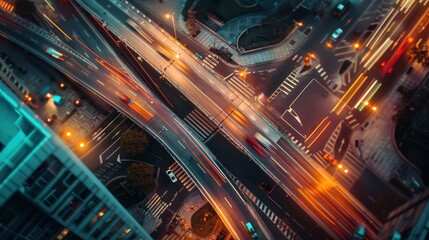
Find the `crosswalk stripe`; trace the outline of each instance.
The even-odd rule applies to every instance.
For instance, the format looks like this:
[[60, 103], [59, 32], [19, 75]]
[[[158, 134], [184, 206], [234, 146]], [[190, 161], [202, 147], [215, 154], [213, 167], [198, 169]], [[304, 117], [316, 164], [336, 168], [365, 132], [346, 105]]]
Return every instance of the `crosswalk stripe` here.
[[190, 121], [185, 116], [184, 122], [189, 125], [192, 129], [194, 131], [198, 134], [196, 135], [195, 135], [198, 139], [203, 140], [205, 139], [205, 135]]
[[185, 121], [188, 120], [187, 123], [191, 122], [191, 124], [195, 131], [198, 131], [200, 135], [201, 134], [204, 138], [208, 135], [207, 132], [203, 129], [202, 129], [201, 125], [194, 119], [192, 115], [187, 115], [189, 116], [185, 117]]
[[255, 91], [253, 87], [245, 82], [245, 81], [238, 78], [234, 76], [233, 75], [232, 79], [237, 82], [238, 82], [240, 86], [241, 84], [248, 93], [249, 91], [249, 94], [254, 95], [255, 93]]
[[157, 194], [154, 194], [148, 201], [146, 204], [146, 207], [149, 203], [150, 205], [152, 201], [153, 202], [158, 196]]
[[234, 82], [237, 86], [241, 86], [241, 88], [245, 93], [246, 91], [246, 96], [253, 96], [255, 92], [253, 90], [243, 83], [243, 81], [238, 79], [235, 77], [231, 78], [230, 81]]
[[149, 211], [160, 199], [159, 195], [156, 195], [156, 200], [151, 202], [148, 206], [147, 204], [146, 207]]
[[251, 97], [251, 95], [250, 95], [235, 81], [230, 80], [230, 81], [227, 82], [233, 87], [233, 88], [239, 92], [244, 96], [249, 97]]
[[199, 130], [204, 133], [204, 136], [208, 136], [210, 131], [209, 130], [202, 121], [199, 120], [201, 119], [197, 119], [197, 116], [193, 114], [190, 114], [186, 117], [188, 118], [196, 124], [194, 125], [197, 125]]
[[197, 109], [193, 109], [195, 110], [193, 111], [195, 114], [195, 115], [202, 119], [206, 124], [206, 126], [210, 128], [212, 130], [216, 128], [216, 124], [209, 119], [203, 112]]
[[326, 74], [326, 72], [323, 72], [321, 75], [321, 77], [325, 76]]

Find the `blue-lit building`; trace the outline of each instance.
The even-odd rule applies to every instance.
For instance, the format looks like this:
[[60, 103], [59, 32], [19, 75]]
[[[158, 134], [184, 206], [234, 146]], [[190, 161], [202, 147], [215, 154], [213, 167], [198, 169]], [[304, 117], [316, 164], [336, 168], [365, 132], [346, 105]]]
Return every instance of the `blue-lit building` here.
[[101, 183], [85, 166], [37, 116], [7, 87], [0, 82], [0, 114], [1, 118], [0, 133], [0, 239], [117, 239], [152, 239], [142, 227]]
[[426, 190], [417, 195], [416, 196], [397, 208], [390, 213], [384, 225], [379, 234], [378, 239], [382, 240], [389, 239], [400, 239], [425, 240], [429, 239], [429, 189]]

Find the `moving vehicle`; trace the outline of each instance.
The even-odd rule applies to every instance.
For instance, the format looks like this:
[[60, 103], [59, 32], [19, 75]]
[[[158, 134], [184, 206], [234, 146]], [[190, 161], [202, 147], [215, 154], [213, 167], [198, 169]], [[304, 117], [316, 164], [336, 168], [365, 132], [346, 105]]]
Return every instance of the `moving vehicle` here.
[[346, 0], [348, 1], [344, 1], [338, 4], [335, 9], [334, 14], [335, 16], [340, 17], [344, 15], [348, 10], [350, 6], [350, 1]]
[[331, 164], [335, 166], [338, 165], [339, 161], [338, 163], [338, 160], [335, 159], [334, 156], [328, 153], [325, 153], [323, 156], [323, 158]]
[[339, 28], [337, 29], [336, 29], [334, 33], [331, 34], [333, 35], [331, 35], [333, 39], [337, 39], [343, 32], [344, 31], [340, 28]]
[[246, 138], [246, 142], [251, 145], [254, 150], [260, 155], [265, 158], [267, 157], [267, 155], [263, 146], [255, 137], [251, 136], [247, 136]]
[[267, 139], [258, 132], [256, 132], [254, 136], [259, 142], [260, 143], [265, 147], [268, 148], [272, 147], [272, 146], [268, 139]]
[[167, 170], [166, 173], [169, 177], [170, 179], [173, 183], [177, 182], [177, 179], [173, 172], [171, 170]]
[[364, 237], [366, 230], [364, 226], [363, 225], [359, 225], [356, 229], [354, 235], [354, 239], [361, 239], [363, 240], [364, 238]]
[[257, 240], [258, 238], [258, 236], [254, 229], [252, 224], [249, 222], [248, 222], [244, 225], [246, 225], [247, 229], [249, 232], [252, 238], [252, 239]]
[[411, 44], [414, 40], [412, 37], [409, 36], [405, 38], [400, 45], [395, 51], [391, 57], [386, 61], [383, 61], [381, 64], [381, 68], [380, 72], [382, 76], [384, 76], [388, 73], [391, 73], [393, 68], [393, 67], [397, 61]]
[[65, 61], [64, 60], [65, 55], [61, 53], [50, 47], [46, 49], [46, 53], [50, 54], [53, 57], [59, 60]]
[[120, 97], [120, 100], [127, 105], [129, 105], [133, 103], [133, 102], [128, 96], [124, 95], [125, 96]]

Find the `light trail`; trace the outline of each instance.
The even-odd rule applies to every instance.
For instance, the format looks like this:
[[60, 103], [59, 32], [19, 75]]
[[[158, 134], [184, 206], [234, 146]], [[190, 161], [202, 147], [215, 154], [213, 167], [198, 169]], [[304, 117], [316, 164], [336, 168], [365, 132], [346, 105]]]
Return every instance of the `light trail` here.
[[[366, 56], [372, 55], [368, 61], [366, 61], [363, 67], [369, 69], [371, 69], [374, 64], [380, 59], [382, 55], [389, 47], [393, 42], [390, 38], [389, 38], [384, 41], [384, 43], [373, 53], [372, 53], [369, 51]], [[361, 63], [365, 61], [365, 56], [361, 61]]]
[[43, 16], [56, 28], [69, 40], [72, 40], [72, 38], [66, 33], [56, 24], [44, 13], [43, 12]]
[[362, 97], [358, 100], [354, 107], [354, 109], [358, 108], [361, 103], [363, 102], [366, 97], [370, 92], [374, 86], [375, 86], [378, 81], [376, 80], [372, 82], [370, 86], [365, 92]]
[[360, 88], [365, 82], [368, 78], [368, 76], [365, 76], [361, 82], [360, 80], [360, 83], [353, 92], [348, 98], [341, 108], [338, 110], [336, 114], [339, 115], [341, 112], [347, 105]]
[[321, 120], [321, 121], [317, 126], [311, 133], [304, 141], [305, 142], [312, 137], [312, 136], [316, 131], [322, 124], [325, 120], [327, 120], [328, 117], [325, 117], [325, 118]]
[[329, 121], [325, 126], [314, 139], [308, 146], [309, 149], [316, 141], [327, 128], [331, 123], [331, 121]]
[[363, 73], [361, 73], [354, 82], [351, 86], [347, 91], [337, 103], [331, 111], [332, 112], [336, 111], [336, 110], [340, 105], [344, 99], [344, 97], [345, 99], [351, 90], [352, 92], [352, 90], [359, 81], [363, 75]]
[[[382, 84], [380, 83], [378, 83], [374, 89], [366, 100], [365, 102], [369, 102], [375, 94], [378, 91]], [[360, 108], [357, 110], [361, 111], [365, 106], [365, 104], [362, 104]]]

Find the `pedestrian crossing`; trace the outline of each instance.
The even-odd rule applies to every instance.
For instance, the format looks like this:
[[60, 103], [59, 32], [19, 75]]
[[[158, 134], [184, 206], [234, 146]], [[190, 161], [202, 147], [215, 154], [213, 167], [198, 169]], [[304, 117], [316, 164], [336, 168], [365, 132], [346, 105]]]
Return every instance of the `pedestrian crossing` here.
[[351, 110], [345, 118], [345, 123], [353, 130], [359, 127], [360, 125], [360, 121], [359, 123], [352, 112]]
[[184, 118], [184, 122], [191, 127], [191, 130], [196, 133], [196, 137], [202, 141], [205, 141], [217, 128], [216, 124], [214, 123], [198, 109], [194, 109]]
[[204, 64], [212, 69], [216, 67], [219, 62], [219, 58], [218, 56], [214, 56], [210, 54], [202, 60]]
[[327, 85], [329, 86], [332, 82], [332, 79], [329, 78], [329, 76], [326, 71], [321, 65], [319, 62], [315, 67], [315, 69], [326, 84]]
[[319, 151], [311, 155], [311, 158], [320, 164], [323, 168], [327, 168], [328, 167], [332, 165], [324, 159], [323, 156], [324, 153], [328, 153], [333, 154], [330, 152], [323, 151]]
[[[349, 172], [345, 173], [339, 169], [335, 169], [335, 171], [331, 174], [335, 175], [336, 180], [345, 188], [349, 190], [353, 187], [357, 180], [361, 175], [365, 168], [365, 166], [360, 159], [355, 153], [353, 145], [348, 145], [346, 152], [343, 159], [337, 159], [342, 166], [342, 169], [347, 169]], [[312, 155], [312, 159], [316, 160], [322, 167], [326, 168], [332, 166], [327, 160], [323, 159], [323, 155], [325, 152], [329, 153], [333, 155], [333, 152], [328, 152], [325, 147], [324, 152], [319, 151]]]
[[244, 194], [253, 202], [254, 202], [257, 207], [271, 220], [284, 236], [288, 239], [292, 239], [296, 240], [301, 239], [288, 225], [271, 210], [259, 199], [245, 186], [240, 182], [238, 178], [235, 178], [235, 182], [240, 190]]
[[227, 80], [226, 80], [229, 85], [236, 91], [237, 91], [243, 96], [248, 97], [246, 98], [251, 98], [255, 95], [255, 91], [254, 88], [238, 77], [236, 76], [232, 76], [232, 77]]
[[310, 150], [308, 149], [307, 148], [303, 143], [299, 142], [299, 140], [294, 137], [296, 136], [294, 136], [290, 133], [287, 134], [287, 135], [290, 140], [297, 146], [307, 154], [308, 154]]
[[339, 134], [341, 129], [342, 123], [340, 122], [332, 133], [330, 137], [326, 143], [324, 147], [324, 152], [333, 152], [334, 150], [335, 142], [337, 141], [338, 137]]
[[166, 235], [161, 239], [164, 240], [181, 240], [184, 238], [181, 236], [179, 236], [175, 234], [168, 234], [170, 235]]
[[195, 188], [195, 184], [191, 179], [176, 161], [173, 164], [169, 166], [169, 168], [180, 182], [183, 184], [186, 189], [190, 192]]
[[139, 208], [138, 211], [147, 215], [149, 214], [153, 216], [158, 219], [159, 219], [160, 215], [167, 209], [169, 205], [163, 201], [159, 195], [155, 193], [146, 203], [144, 207], [145, 208]]
[[365, 167], [358, 157], [354, 152], [354, 149], [350, 144], [347, 149], [346, 153], [342, 162], [343, 165], [349, 170], [347, 174], [343, 174], [342, 172], [338, 172], [336, 176], [337, 181], [345, 188], [349, 190], [353, 187], [357, 180], [361, 175], [365, 168]]
[[283, 93], [287, 95], [296, 87], [299, 82], [299, 81], [296, 77], [298, 73], [299, 69], [298, 67], [291, 72], [277, 89], [272, 93], [268, 99], [268, 102], [270, 102], [274, 100], [280, 93]]
[[295, 54], [293, 58], [291, 59], [294, 63], [295, 62], [299, 63], [303, 58], [304, 57], [296, 54]]

